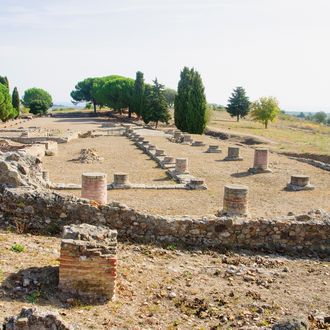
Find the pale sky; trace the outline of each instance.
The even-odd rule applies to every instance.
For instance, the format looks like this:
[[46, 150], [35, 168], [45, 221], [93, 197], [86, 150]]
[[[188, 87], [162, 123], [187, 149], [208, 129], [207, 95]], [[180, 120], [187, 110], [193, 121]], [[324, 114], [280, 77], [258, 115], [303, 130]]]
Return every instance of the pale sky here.
[[330, 110], [330, 0], [111, 0], [0, 0], [0, 75], [8, 76], [11, 86], [17, 86], [21, 94], [29, 87], [40, 87], [49, 91], [57, 103], [70, 101], [70, 93], [77, 81], [87, 77], [118, 74], [134, 78], [137, 70], [144, 72], [147, 83], [156, 77], [162, 83], [176, 89], [181, 69], [185, 66], [195, 67], [201, 74], [209, 102], [226, 104], [233, 87], [243, 86], [252, 101], [262, 96], [276, 96], [284, 110]]

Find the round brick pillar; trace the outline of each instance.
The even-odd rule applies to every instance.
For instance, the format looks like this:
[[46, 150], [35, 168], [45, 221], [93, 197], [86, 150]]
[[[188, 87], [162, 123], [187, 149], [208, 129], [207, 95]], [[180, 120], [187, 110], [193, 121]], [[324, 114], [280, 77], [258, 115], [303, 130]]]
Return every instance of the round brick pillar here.
[[178, 174], [183, 174], [188, 173], [188, 159], [186, 158], [176, 158], [175, 171]]
[[222, 213], [227, 214], [233, 216], [244, 216], [248, 214], [248, 204], [247, 200], [248, 192], [248, 187], [243, 185], [229, 184], [224, 187], [223, 211]]
[[125, 185], [129, 184], [129, 177], [127, 173], [115, 173], [114, 176], [114, 181], [115, 185]]
[[98, 173], [92, 172], [90, 173], [83, 173], [82, 176], [82, 186], [81, 197], [84, 198], [96, 201], [100, 204], [106, 204], [107, 202], [107, 175], [104, 173]]

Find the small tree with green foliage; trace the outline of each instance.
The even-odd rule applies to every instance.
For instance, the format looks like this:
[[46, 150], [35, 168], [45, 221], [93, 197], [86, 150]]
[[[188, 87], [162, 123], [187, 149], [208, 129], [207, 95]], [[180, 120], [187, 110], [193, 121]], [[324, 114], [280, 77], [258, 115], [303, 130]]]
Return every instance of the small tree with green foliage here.
[[2, 121], [6, 121], [15, 117], [15, 111], [13, 107], [12, 108], [11, 97], [8, 89], [5, 84], [0, 83], [0, 120]]
[[23, 97], [22, 102], [24, 106], [30, 109], [31, 113], [36, 114], [45, 114], [49, 108], [53, 105], [51, 95], [46, 91], [40, 88], [31, 88], [27, 90], [26, 90]]
[[134, 88], [132, 102], [131, 110], [129, 113], [129, 117], [131, 117], [131, 112], [135, 112], [139, 119], [142, 114], [144, 105], [145, 89], [144, 77], [142, 72], [138, 71], [137, 73], [136, 71], [136, 78], [134, 84]]
[[143, 113], [143, 119], [146, 124], [150, 122], [156, 122], [156, 129], [158, 126], [158, 122], [168, 123], [171, 117], [168, 108], [168, 104], [165, 97], [164, 92], [164, 85], [160, 84], [156, 78], [153, 82], [153, 86], [147, 86], [146, 90], [145, 101], [145, 107]]
[[232, 94], [228, 101], [227, 110], [231, 117], [236, 117], [238, 123], [240, 118], [243, 118], [248, 114], [249, 110], [250, 102], [243, 87], [238, 87], [234, 89]]
[[251, 116], [253, 120], [263, 123], [265, 128], [267, 129], [268, 128], [268, 124], [269, 122], [273, 122], [281, 111], [279, 107], [278, 101], [273, 97], [261, 97], [260, 99], [252, 103], [250, 107], [251, 109]]
[[19, 116], [20, 112], [20, 103], [19, 94], [17, 88], [15, 87], [12, 94], [12, 105], [15, 110], [15, 116], [16, 114], [15, 118], [17, 118]]
[[164, 91], [164, 95], [169, 106], [170, 107], [172, 108], [174, 105], [175, 97], [177, 93], [176, 90], [169, 88], [165, 88]]
[[185, 132], [196, 134], [201, 134], [204, 132], [206, 125], [206, 117], [207, 105], [204, 88], [200, 74], [192, 68], [192, 70], [185, 66], [180, 75], [180, 80], [178, 84], [177, 95], [175, 96], [174, 109], [174, 114], [175, 124], [177, 128]]
[[327, 120], [327, 116], [328, 117], [326, 113], [322, 111], [320, 112], [318, 112], [314, 114], [312, 118], [313, 120], [314, 121], [318, 123], [325, 124], [326, 124]]

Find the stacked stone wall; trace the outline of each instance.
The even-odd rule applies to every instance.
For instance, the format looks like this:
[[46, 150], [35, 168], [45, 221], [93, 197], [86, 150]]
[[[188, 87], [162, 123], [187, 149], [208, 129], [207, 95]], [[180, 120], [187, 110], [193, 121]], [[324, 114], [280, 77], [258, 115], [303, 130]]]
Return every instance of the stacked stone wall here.
[[258, 249], [282, 252], [304, 251], [308, 252], [312, 251], [324, 253], [330, 253], [330, 214], [319, 210], [301, 215], [286, 216], [269, 219], [232, 218], [227, 216], [177, 217], [151, 215], [138, 212], [124, 205], [117, 203], [99, 206], [91, 205], [88, 201], [70, 196], [64, 196], [45, 190], [33, 190], [26, 188], [0, 188], [0, 211], [2, 215], [0, 223], [6, 226], [10, 224], [19, 225], [27, 231], [45, 233], [59, 233], [64, 225], [85, 223], [106, 226], [111, 229], [117, 229], [119, 239], [141, 242], [157, 242], [185, 244], [209, 248], [216, 247]]

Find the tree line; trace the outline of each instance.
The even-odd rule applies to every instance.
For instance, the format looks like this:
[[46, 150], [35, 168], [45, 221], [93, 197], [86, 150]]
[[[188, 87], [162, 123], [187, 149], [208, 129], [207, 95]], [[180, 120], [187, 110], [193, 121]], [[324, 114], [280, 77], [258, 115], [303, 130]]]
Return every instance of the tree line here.
[[21, 111], [21, 103], [27, 108], [29, 108], [30, 112], [34, 114], [42, 114], [46, 113], [48, 109], [52, 106], [52, 98], [50, 94], [46, 91], [40, 88], [31, 88], [26, 90], [23, 96], [22, 100], [20, 100], [19, 93], [17, 87], [14, 88], [11, 96], [10, 91], [8, 78], [4, 76], [0, 76], [0, 120], [5, 122], [10, 119], [15, 119], [20, 115]]
[[[234, 89], [225, 108], [215, 104], [207, 105], [204, 86], [200, 74], [193, 68], [184, 67], [181, 72], [177, 90], [166, 88], [156, 78], [152, 84], [145, 83], [143, 72], [137, 71], [135, 79], [116, 75], [112, 75], [101, 77], [90, 77], [78, 82], [70, 95], [74, 104], [85, 102], [93, 107], [96, 113], [97, 108], [108, 107], [122, 113], [122, 109], [128, 109], [128, 116], [132, 117], [133, 113], [147, 124], [154, 121], [157, 128], [158, 122], [168, 123], [171, 118], [169, 109], [174, 107], [174, 121], [177, 128], [185, 132], [199, 134], [204, 133], [209, 116], [209, 110], [225, 110], [238, 121], [249, 114], [253, 119], [262, 123], [267, 129], [269, 122], [273, 121], [280, 112], [278, 101], [273, 97], [262, 97], [254, 102], [250, 102], [243, 87], [238, 87]], [[0, 119], [4, 121], [18, 116], [20, 112], [20, 101], [18, 91], [15, 87], [10, 97], [8, 78], [0, 76]], [[29, 109], [32, 114], [45, 114], [52, 105], [52, 97], [48, 92], [40, 88], [31, 88], [26, 90], [21, 101], [23, 105]]]
[[156, 122], [156, 126], [159, 121], [167, 123], [170, 118], [169, 113], [169, 104], [166, 99], [165, 89], [164, 85], [160, 84], [156, 78], [152, 85], [144, 83], [144, 76], [142, 72], [138, 71], [135, 80], [125, 77], [117, 75], [113, 75], [102, 77], [87, 78], [77, 83], [74, 90], [70, 94], [73, 100], [73, 103], [86, 102], [92, 105], [96, 114], [97, 107], [108, 107], [120, 112], [124, 109], [128, 109], [128, 116], [131, 117], [134, 112], [138, 118], [142, 118], [146, 124], [152, 121]]
[[108, 107], [118, 111], [122, 112], [122, 109], [128, 109], [128, 116], [131, 117], [133, 113], [147, 124], [151, 122], [155, 122], [157, 128], [158, 122], [168, 123], [171, 118], [169, 108], [174, 107], [174, 115], [176, 126], [183, 131], [200, 134], [204, 131], [206, 123], [205, 117], [206, 107], [206, 100], [203, 83], [199, 74], [193, 69], [185, 68], [182, 70], [177, 93], [174, 89], [166, 88], [156, 78], [151, 85], [144, 82], [144, 75], [141, 71], [136, 72], [135, 80], [125, 77], [117, 75], [113, 75], [102, 77], [87, 78], [77, 83], [74, 90], [70, 94], [73, 100], [73, 103], [86, 102], [92, 105], [95, 113], [98, 107]]
[[296, 116], [297, 117], [301, 119], [317, 122], [317, 123], [326, 125], [330, 126], [330, 113], [329, 116], [326, 112], [322, 111], [320, 111], [313, 114], [311, 113], [306, 114], [303, 112]]

